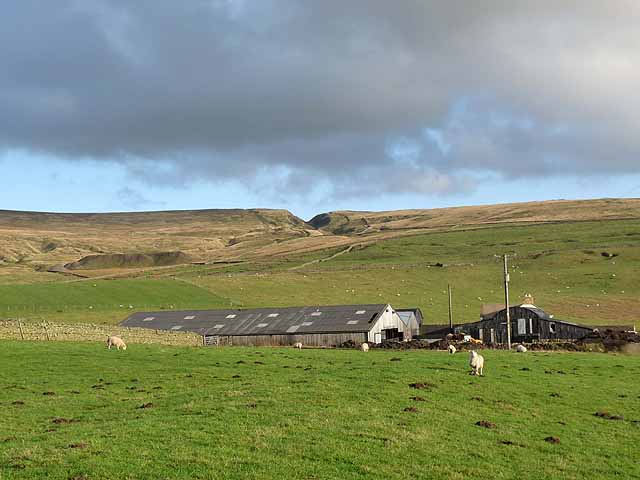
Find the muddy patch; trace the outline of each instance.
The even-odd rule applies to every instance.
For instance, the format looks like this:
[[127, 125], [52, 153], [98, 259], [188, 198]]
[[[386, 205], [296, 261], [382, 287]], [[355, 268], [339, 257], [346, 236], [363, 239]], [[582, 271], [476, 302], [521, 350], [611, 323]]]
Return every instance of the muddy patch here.
[[406, 412], [411, 413], [418, 413], [418, 409], [416, 407], [410, 406], [411, 407], [407, 407], [402, 411]]
[[398, 362], [402, 360], [402, 359], [398, 357], [394, 357], [389, 360], [392, 362]]
[[481, 420], [477, 422], [476, 421], [475, 425], [485, 428], [490, 429], [494, 429], [496, 428], [496, 424], [492, 422], [485, 420]]
[[147, 409], [155, 407], [153, 406], [155, 405], [151, 402], [147, 402], [149, 403], [144, 403], [138, 407], [136, 408], [141, 409]]
[[72, 449], [85, 449], [89, 447], [90, 446], [86, 443], [82, 442], [77, 442], [79, 443], [74, 443], [67, 446], [67, 448]]
[[16, 400], [16, 401], [11, 402], [11, 405], [17, 406], [21, 406], [25, 405], [25, 402], [20, 400]]
[[431, 389], [436, 387], [436, 385], [432, 383], [428, 382], [415, 382], [410, 384], [409, 383], [409, 387], [415, 389]]
[[418, 402], [425, 402], [426, 400], [425, 398], [418, 396], [414, 396], [410, 397], [410, 400]]
[[54, 396], [56, 395], [55, 392], [51, 391], [45, 391], [47, 392], [43, 392], [42, 395], [47, 396]]
[[549, 436], [544, 438], [544, 441], [550, 443], [554, 444], [558, 444], [560, 443], [560, 439], [557, 437], [553, 436]]
[[58, 425], [65, 424], [69, 424], [78, 422], [78, 420], [74, 419], [70, 419], [61, 417], [57, 417], [53, 419], [52, 418], [52, 423]]
[[607, 411], [599, 411], [595, 413], [594, 412], [594, 416], [605, 419], [610, 420], [624, 420], [624, 417], [620, 415], [613, 415]]

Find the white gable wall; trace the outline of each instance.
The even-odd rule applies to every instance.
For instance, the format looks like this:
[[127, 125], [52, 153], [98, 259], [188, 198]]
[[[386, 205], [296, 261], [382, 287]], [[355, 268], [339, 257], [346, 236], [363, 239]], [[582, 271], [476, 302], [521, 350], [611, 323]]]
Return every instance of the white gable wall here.
[[400, 332], [403, 332], [406, 338], [411, 338], [411, 331], [404, 332], [405, 330], [406, 326], [395, 311], [389, 304], [382, 313], [378, 318], [368, 333], [368, 341], [371, 343], [380, 343], [382, 339], [382, 331], [388, 329], [396, 329]]

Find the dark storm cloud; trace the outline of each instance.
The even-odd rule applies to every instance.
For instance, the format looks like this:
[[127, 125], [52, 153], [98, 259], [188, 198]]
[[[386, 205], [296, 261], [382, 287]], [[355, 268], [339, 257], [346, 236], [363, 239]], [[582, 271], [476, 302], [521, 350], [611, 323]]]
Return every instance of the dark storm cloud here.
[[638, 171], [640, 111], [635, 90], [640, 82], [638, 21], [640, 8], [635, 1], [561, 1], [557, 2], [381, 0], [303, 2], [296, 0], [125, 1], [91, 0], [48, 2], [25, 0], [3, 5], [0, 35], [0, 146], [42, 152], [73, 161], [96, 159], [124, 164], [134, 176], [151, 181], [183, 185], [202, 180], [236, 180], [251, 185], [272, 174], [300, 194], [322, 180], [340, 196], [365, 194], [371, 182], [390, 194], [404, 189], [441, 194], [466, 191], [488, 176], [621, 173]]

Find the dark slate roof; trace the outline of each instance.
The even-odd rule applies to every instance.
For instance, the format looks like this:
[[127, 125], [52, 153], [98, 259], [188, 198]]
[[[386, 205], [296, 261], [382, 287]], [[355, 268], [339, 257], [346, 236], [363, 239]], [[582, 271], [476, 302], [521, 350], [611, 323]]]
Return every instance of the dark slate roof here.
[[220, 335], [227, 336], [285, 334], [334, 333], [351, 332], [368, 332], [375, 321], [389, 305], [383, 304], [360, 305], [268, 308], [249, 309], [164, 311], [154, 312], [139, 312], [135, 313], [122, 322], [121, 326], [164, 330], [189, 331], [204, 335]]
[[[540, 319], [553, 321], [556, 320], [540, 308], [535, 306], [521, 305], [510, 305], [510, 311], [516, 308], [522, 308], [530, 311], [536, 314]], [[499, 313], [505, 311], [504, 304], [502, 308], [487, 314], [481, 314], [481, 320], [489, 320], [496, 317]], [[569, 323], [568, 321], [563, 323]]]

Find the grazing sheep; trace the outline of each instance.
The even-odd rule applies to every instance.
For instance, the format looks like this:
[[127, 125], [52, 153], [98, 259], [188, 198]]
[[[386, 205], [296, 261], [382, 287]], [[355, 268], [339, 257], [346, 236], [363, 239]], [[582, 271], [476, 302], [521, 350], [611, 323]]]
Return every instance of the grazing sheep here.
[[360, 345], [360, 350], [363, 352], [367, 352], [369, 351], [369, 347], [368, 343], [365, 342]]
[[527, 352], [527, 348], [524, 346], [520, 344], [516, 346], [516, 351], [520, 353], [523, 353]]
[[124, 350], [128, 349], [126, 344], [120, 337], [116, 336], [108, 336], [107, 343], [108, 349], [110, 350], [112, 346], [115, 346], [119, 351], [121, 347]]
[[294, 343], [293, 347], [298, 349], [302, 349], [303, 345], [302, 342], [297, 342], [295, 343]]
[[478, 375], [483, 376], [484, 357], [480, 355], [475, 351], [470, 351], [469, 364], [472, 369], [471, 375]]
[[449, 353], [451, 354], [455, 354], [457, 350], [454, 345], [449, 345], [448, 348]]

